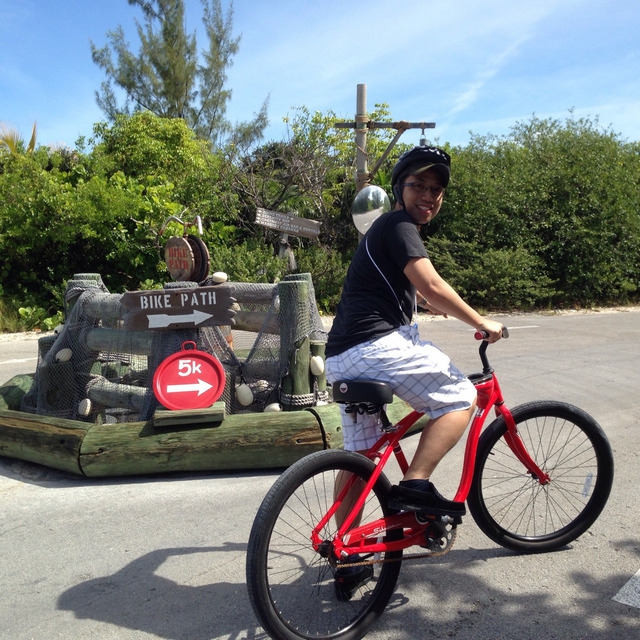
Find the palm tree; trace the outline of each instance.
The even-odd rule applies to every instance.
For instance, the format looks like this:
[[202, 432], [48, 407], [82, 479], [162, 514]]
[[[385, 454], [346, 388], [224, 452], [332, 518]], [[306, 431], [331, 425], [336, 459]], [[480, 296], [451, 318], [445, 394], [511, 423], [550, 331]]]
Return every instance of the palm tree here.
[[[17, 129], [0, 122], [0, 150], [4, 150], [13, 153], [19, 153], [24, 147], [24, 143]], [[37, 123], [34, 123], [31, 138], [26, 148], [26, 153], [31, 153], [35, 150], [37, 131]]]

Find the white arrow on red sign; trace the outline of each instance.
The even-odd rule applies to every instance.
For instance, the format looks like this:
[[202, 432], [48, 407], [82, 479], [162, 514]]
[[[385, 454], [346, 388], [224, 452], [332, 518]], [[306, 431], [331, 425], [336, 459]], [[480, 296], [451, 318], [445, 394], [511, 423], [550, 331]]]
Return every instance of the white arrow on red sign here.
[[153, 388], [155, 396], [164, 407], [171, 410], [196, 409], [211, 407], [221, 396], [225, 387], [225, 370], [221, 363], [212, 355], [196, 349], [196, 343], [192, 341], [184, 341], [181, 350], [168, 356], [157, 368], [153, 377]]
[[181, 393], [198, 391], [198, 397], [213, 387], [214, 386], [205, 381], [198, 379], [197, 383], [172, 384], [168, 384], [166, 388], [166, 393]]

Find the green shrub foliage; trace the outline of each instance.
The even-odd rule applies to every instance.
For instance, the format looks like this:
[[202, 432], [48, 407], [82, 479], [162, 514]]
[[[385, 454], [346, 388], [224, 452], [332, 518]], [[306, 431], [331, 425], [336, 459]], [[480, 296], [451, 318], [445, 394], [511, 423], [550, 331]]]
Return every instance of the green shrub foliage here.
[[433, 262], [443, 261], [442, 273], [463, 290], [469, 300], [490, 309], [542, 308], [547, 306], [572, 307], [631, 303], [638, 300], [638, 283], [640, 279], [640, 145], [621, 141], [613, 132], [601, 129], [596, 121], [569, 118], [566, 122], [535, 119], [516, 125], [508, 137], [475, 137], [467, 147], [452, 149], [453, 178], [441, 213], [432, 225]]
[[[74, 150], [39, 147], [33, 153], [0, 151], [0, 299], [3, 309], [33, 309], [32, 318], [59, 312], [65, 281], [77, 272], [99, 272], [112, 292], [160, 286], [170, 278], [162, 258], [167, 237], [196, 231], [189, 225], [200, 215], [213, 271], [226, 271], [234, 281], [274, 282], [286, 275], [289, 264], [278, 257], [279, 233], [254, 224], [257, 207], [296, 214], [322, 222], [318, 239], [288, 237], [300, 271], [312, 273], [319, 307], [325, 314], [335, 311], [346, 270], [358, 240], [349, 214], [354, 192], [355, 150], [352, 130], [334, 128], [337, 115], [314, 113], [300, 107], [289, 121], [288, 140], [268, 143], [241, 156], [237, 147], [214, 150], [196, 137], [181, 119], [164, 119], [147, 112], [118, 117], [113, 124], [96, 124], [92, 140], [79, 140]], [[440, 215], [430, 224], [426, 244], [435, 266], [470, 303], [486, 310], [519, 310], [638, 303], [640, 275], [640, 144], [626, 141], [594, 120], [569, 117], [566, 121], [533, 119], [516, 124], [507, 136], [473, 137], [467, 146], [451, 148], [452, 177]], [[369, 133], [370, 166], [375, 163], [386, 147], [391, 133], [379, 130]], [[373, 180], [388, 190], [390, 168], [406, 144], [397, 146]], [[386, 105], [377, 105], [372, 120], [390, 119]], [[172, 216], [188, 224], [168, 223]]]

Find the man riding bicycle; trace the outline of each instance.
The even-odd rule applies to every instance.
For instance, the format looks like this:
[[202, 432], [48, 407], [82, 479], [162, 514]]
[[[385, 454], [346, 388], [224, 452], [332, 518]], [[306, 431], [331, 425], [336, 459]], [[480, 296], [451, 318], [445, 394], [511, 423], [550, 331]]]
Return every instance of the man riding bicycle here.
[[[392, 189], [396, 202], [395, 209], [383, 215], [374, 223], [360, 242], [351, 262], [326, 348], [326, 374], [330, 383], [340, 379], [370, 379], [388, 383], [395, 394], [413, 408], [429, 415], [430, 419], [423, 431], [413, 459], [402, 481], [392, 488], [389, 505], [393, 508], [447, 515], [465, 515], [464, 504], [445, 499], [435, 488], [429, 479], [439, 462], [464, 434], [475, 408], [476, 392], [474, 385], [451, 363], [450, 359], [431, 342], [420, 340], [417, 325], [411, 321], [419, 306], [433, 313], [454, 317], [487, 334], [489, 343], [499, 340], [502, 334], [502, 324], [483, 317], [466, 303], [437, 272], [426, 251], [420, 232], [439, 212], [450, 177], [450, 155], [436, 147], [418, 146], [402, 155], [392, 171]], [[379, 439], [379, 424], [376, 416], [347, 413], [341, 404], [345, 449], [363, 453]]]

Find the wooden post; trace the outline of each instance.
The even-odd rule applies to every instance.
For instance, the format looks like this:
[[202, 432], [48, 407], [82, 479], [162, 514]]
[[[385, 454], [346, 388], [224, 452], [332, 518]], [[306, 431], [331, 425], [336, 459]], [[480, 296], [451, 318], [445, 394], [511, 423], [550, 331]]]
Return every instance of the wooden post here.
[[297, 280], [287, 279], [278, 284], [280, 303], [281, 346], [280, 344], [281, 361], [287, 360], [289, 364], [289, 371], [282, 381], [283, 408], [291, 410], [303, 408], [303, 404], [297, 407], [293, 403], [286, 404], [287, 396], [306, 396], [310, 395], [309, 378], [310, 347], [308, 335], [296, 342], [293, 338], [298, 327], [310, 327], [308, 303], [308, 284], [306, 279]]
[[[357, 87], [357, 112], [354, 122], [338, 122], [333, 125], [337, 128], [351, 128], [356, 130], [356, 161], [357, 165], [356, 192], [360, 191], [369, 184], [405, 130], [418, 128], [423, 130], [423, 136], [425, 128], [435, 128], [435, 122], [408, 122], [404, 121], [392, 122], [375, 122], [370, 120], [366, 112], [366, 85], [360, 83]], [[368, 168], [368, 158], [366, 150], [367, 142], [366, 134], [369, 129], [392, 128], [398, 132], [370, 172]]]
[[367, 134], [369, 119], [367, 115], [366, 103], [367, 99], [367, 89], [365, 84], [357, 84], [357, 101], [355, 121], [356, 133], [356, 161], [357, 167], [356, 192], [358, 192], [370, 184], [370, 176], [368, 172], [367, 148]]
[[[70, 314], [76, 302], [82, 291], [87, 289], [98, 288], [103, 291], [105, 288], [100, 274], [90, 273], [82, 273], [78, 274], [74, 274], [72, 278], [67, 283], [65, 295], [65, 304], [64, 315], [65, 321], [68, 320]], [[71, 296], [70, 292], [78, 292]]]

